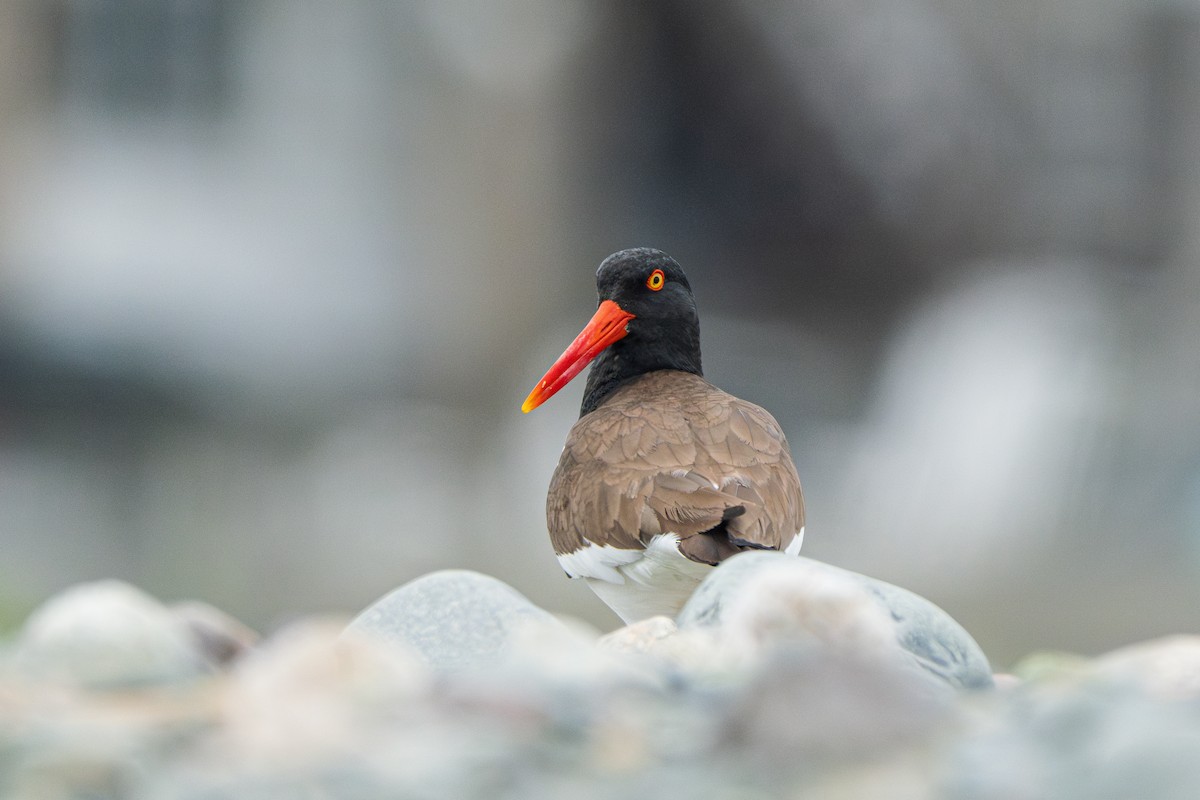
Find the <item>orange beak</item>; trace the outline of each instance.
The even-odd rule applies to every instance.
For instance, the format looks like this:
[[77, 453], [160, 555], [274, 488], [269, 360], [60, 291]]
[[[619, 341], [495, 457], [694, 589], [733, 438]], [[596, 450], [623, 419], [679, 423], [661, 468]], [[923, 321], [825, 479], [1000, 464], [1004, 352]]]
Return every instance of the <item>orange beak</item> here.
[[627, 334], [626, 324], [636, 316], [625, 311], [613, 300], [601, 301], [595, 314], [571, 344], [554, 363], [522, 404], [522, 411], [527, 414], [557, 392], [572, 379], [603, 350]]

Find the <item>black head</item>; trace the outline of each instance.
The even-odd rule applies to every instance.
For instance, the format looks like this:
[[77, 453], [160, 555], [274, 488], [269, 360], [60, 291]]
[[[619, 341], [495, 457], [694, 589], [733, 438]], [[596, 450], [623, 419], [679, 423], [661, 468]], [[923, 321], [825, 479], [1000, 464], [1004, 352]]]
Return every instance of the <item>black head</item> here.
[[[596, 274], [598, 301], [612, 300], [629, 312], [644, 320], [689, 318], [696, 322], [696, 306], [688, 279], [676, 261], [664, 252], [650, 248], [632, 248], [612, 254], [601, 263]], [[656, 270], [662, 273], [662, 282], [651, 285], [650, 280]]]
[[598, 309], [593, 318], [538, 384], [522, 406], [524, 411], [531, 410], [560, 389], [588, 363], [592, 361], [581, 409], [581, 416], [593, 410], [621, 385], [648, 372], [670, 369], [702, 375], [697, 310], [689, 282], [677, 262], [665, 253], [651, 248], [635, 248], [618, 252], [605, 259], [597, 270]]
[[673, 369], [701, 374], [698, 313], [690, 284], [679, 264], [664, 252], [650, 248], [635, 248], [618, 252], [605, 259], [598, 268], [596, 278], [599, 303], [609, 299], [635, 317], [626, 324], [627, 334], [599, 354], [589, 374], [585, 403], [595, 384], [612, 371], [625, 380], [658, 369]]

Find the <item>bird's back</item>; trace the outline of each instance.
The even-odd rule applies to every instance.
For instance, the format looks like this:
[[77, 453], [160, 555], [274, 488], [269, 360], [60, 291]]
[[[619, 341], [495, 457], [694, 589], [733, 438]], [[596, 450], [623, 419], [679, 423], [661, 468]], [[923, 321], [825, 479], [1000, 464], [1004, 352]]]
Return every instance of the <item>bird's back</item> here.
[[615, 390], [599, 407], [582, 417], [572, 428], [550, 486], [547, 501], [547, 519], [553, 546], [568, 574], [619, 583], [626, 577], [623, 567], [642, 558], [647, 548], [673, 536], [679, 553], [697, 564], [714, 564], [746, 548], [797, 551], [804, 527], [804, 506], [800, 484], [785, 436], [774, 418], [762, 408], [717, 389], [698, 375], [671, 369], [646, 373]]

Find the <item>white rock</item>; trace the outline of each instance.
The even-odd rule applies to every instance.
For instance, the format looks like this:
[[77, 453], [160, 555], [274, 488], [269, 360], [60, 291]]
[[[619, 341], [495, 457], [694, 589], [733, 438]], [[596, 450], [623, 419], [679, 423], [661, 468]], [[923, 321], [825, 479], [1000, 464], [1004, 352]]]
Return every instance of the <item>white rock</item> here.
[[724, 643], [734, 651], [752, 659], [782, 641], [809, 642], [844, 653], [871, 656], [890, 657], [901, 652], [892, 620], [861, 583], [843, 572], [831, 570], [817, 561], [775, 560], [765, 566], [750, 584], [731, 598], [722, 628]]
[[1090, 670], [1101, 675], [1134, 682], [1153, 695], [1167, 699], [1200, 699], [1200, 635], [1176, 635], [1139, 643], [1115, 650], [1097, 658], [1090, 666]]
[[29, 617], [18, 636], [13, 659], [17, 669], [28, 676], [64, 682], [90, 688], [116, 688], [191, 679], [206, 672], [206, 663], [174, 616], [163, 604], [135, 587], [115, 579], [76, 585], [49, 599]]

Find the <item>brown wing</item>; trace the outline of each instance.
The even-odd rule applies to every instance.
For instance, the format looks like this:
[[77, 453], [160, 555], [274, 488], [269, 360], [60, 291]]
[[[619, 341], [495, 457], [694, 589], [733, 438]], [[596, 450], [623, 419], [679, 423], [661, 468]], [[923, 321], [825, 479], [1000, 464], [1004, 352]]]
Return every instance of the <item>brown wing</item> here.
[[631, 550], [643, 548], [654, 536], [668, 531], [679, 535], [681, 552], [694, 560], [714, 564], [745, 547], [783, 549], [804, 525], [803, 502], [798, 478], [783, 433], [771, 415], [759, 407], [722, 392], [695, 375], [668, 371], [648, 374], [615, 392], [602, 406], [579, 420], [571, 431], [550, 486], [547, 502], [548, 527], [557, 554], [572, 553], [589, 542]]

